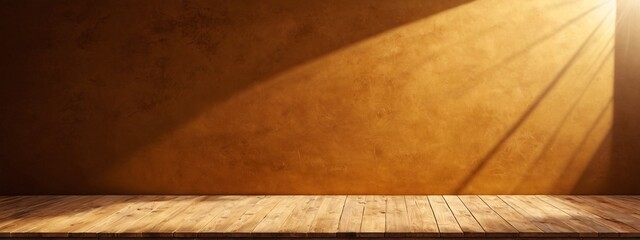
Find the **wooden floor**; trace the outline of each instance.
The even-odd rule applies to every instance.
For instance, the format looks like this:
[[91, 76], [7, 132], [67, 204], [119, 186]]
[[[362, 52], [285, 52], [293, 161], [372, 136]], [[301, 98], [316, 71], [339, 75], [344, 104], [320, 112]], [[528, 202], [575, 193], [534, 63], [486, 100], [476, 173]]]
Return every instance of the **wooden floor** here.
[[640, 196], [511, 196], [475, 195], [454, 196], [348, 196], [333, 196], [8, 196], [0, 197], [0, 237], [336, 237], [340, 238], [357, 237], [494, 237], [517, 238], [549, 237], [560, 238], [619, 237], [640, 238]]

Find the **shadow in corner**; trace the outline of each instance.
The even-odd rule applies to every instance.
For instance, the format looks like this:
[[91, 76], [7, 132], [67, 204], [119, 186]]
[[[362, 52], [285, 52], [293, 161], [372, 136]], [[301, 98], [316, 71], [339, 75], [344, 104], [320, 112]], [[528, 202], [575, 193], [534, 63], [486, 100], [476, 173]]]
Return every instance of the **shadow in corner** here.
[[[593, 157], [590, 164], [573, 190], [576, 194], [593, 192], [593, 186], [598, 186], [600, 194], [640, 194], [640, 187], [638, 174], [640, 170], [640, 29], [637, 25], [640, 21], [640, 1], [634, 0], [617, 0], [617, 16], [615, 33], [615, 65], [613, 125], [610, 133], [602, 143]], [[594, 182], [593, 179], [605, 179], [599, 183]]]
[[38, 1], [11, 0], [3, 2], [0, 11], [0, 53], [4, 56], [0, 61], [0, 111], [0, 194], [93, 193], [106, 193], [94, 177], [120, 162], [132, 153], [172, 131], [215, 103], [226, 99], [249, 86], [281, 72], [377, 34], [466, 3], [472, 0], [383, 0], [377, 1], [355, 0], [319, 0], [297, 1], [292, 0], [142, 1]]

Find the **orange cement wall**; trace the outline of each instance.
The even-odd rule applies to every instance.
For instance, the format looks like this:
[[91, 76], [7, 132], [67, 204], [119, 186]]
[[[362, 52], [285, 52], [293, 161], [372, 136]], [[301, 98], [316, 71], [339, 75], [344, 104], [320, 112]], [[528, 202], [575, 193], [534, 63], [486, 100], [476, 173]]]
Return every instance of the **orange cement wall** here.
[[12, 1], [3, 1], [0, 11], [0, 69], [0, 194], [83, 193], [318, 194], [591, 193], [640, 193], [640, 110], [638, 1], [584, 0], [531, 1], [479, 0], [322, 0], [116, 1]]

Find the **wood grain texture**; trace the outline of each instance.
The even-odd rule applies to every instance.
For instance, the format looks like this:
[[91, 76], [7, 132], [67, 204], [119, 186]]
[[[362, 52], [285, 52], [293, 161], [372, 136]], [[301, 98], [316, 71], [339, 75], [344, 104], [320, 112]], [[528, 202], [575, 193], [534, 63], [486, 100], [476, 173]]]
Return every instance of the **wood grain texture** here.
[[525, 199], [525, 196], [499, 196], [501, 198], [517, 211], [523, 215], [533, 220], [533, 223], [541, 229], [548, 235], [552, 235], [556, 237], [579, 237], [580, 234], [574, 229], [568, 225], [565, 219], [556, 218], [554, 212], [546, 211], [545, 207], [535, 205], [535, 204]]
[[639, 198], [632, 196], [557, 196], [537, 195], [525, 196], [465, 195], [461, 196], [417, 195], [372, 196], [316, 195], [274, 196], [104, 196], [25, 196], [0, 198], [0, 237], [24, 237], [36, 238], [47, 237], [190, 237], [239, 237], [243, 238], [264, 237], [309, 237], [313, 238], [388, 237], [464, 238], [468, 237], [507, 238], [640, 238]]
[[293, 211], [285, 221], [280, 229], [280, 232], [289, 233], [291, 237], [298, 236], [306, 236], [310, 230], [317, 216], [319, 210], [324, 200], [324, 196], [305, 196], [301, 203], [296, 204], [296, 207]]
[[386, 197], [382, 196], [366, 196], [366, 203], [362, 220], [361, 231], [359, 236], [376, 237], [383, 237], [386, 229]]
[[495, 212], [485, 203], [477, 196], [471, 196], [467, 195], [465, 196], [459, 196], [460, 199], [468, 209], [482, 227], [487, 237], [516, 237], [518, 232], [515, 228], [502, 218], [499, 214]]
[[28, 212], [21, 218], [9, 223], [2, 227], [3, 231], [11, 232], [11, 236], [38, 237], [37, 231], [30, 231], [34, 228], [47, 223], [40, 221], [40, 218], [48, 216], [58, 211], [58, 209], [68, 209], [79, 205], [82, 203], [87, 201], [91, 197], [85, 196], [71, 196], [62, 198], [53, 202], [49, 205], [41, 205], [47, 207], [41, 207]]
[[360, 231], [362, 223], [366, 200], [365, 201], [366, 196], [347, 196], [340, 221], [338, 229], [338, 235], [341, 237], [355, 237]]
[[491, 209], [498, 214], [517, 230], [519, 236], [532, 237], [538, 237], [544, 235], [544, 231], [537, 227], [532, 220], [528, 218], [521, 214], [497, 196], [484, 195], [480, 197]]
[[173, 236], [182, 237], [196, 237], [200, 229], [201, 229], [207, 224], [218, 216], [218, 214], [226, 208], [237, 204], [244, 197], [238, 196], [214, 196], [212, 197], [207, 197], [197, 204], [187, 209], [184, 214], [179, 217], [177, 221], [173, 222], [174, 225]]
[[435, 216], [428, 199], [426, 196], [405, 196], [411, 229], [411, 236], [418, 237], [435, 237], [439, 236], [438, 226], [436, 220]]
[[463, 231], [465, 236], [472, 236], [477, 237], [484, 236], [484, 230], [478, 222], [464, 204], [460, 200], [457, 196], [443, 196], [455, 217], [460, 227]]
[[240, 218], [227, 228], [226, 232], [227, 236], [233, 237], [234, 236], [250, 236], [252, 231], [275, 206], [283, 199], [271, 196], [266, 196], [266, 197], [257, 202], [257, 203], [244, 213]]
[[346, 198], [346, 196], [328, 196], [323, 198], [324, 200], [318, 210], [315, 218], [312, 224], [308, 235], [314, 237], [335, 237], [339, 224], [340, 219]]
[[[70, 204], [65, 208], [60, 208], [56, 211], [60, 209], [65, 209], [69, 211], [69, 214], [51, 217], [49, 221], [40, 221], [39, 223], [29, 224], [30, 229], [26, 229], [20, 230], [25, 233], [32, 232], [44, 233], [40, 236], [53, 237], [67, 237], [71, 227], [83, 225], [87, 219], [97, 213], [97, 210], [100, 210], [99, 206], [101, 206], [106, 203], [110, 203], [115, 199], [110, 196], [103, 196], [101, 197], [92, 197], [88, 199], [80, 199], [81, 202], [76, 202], [76, 204]], [[19, 235], [14, 231], [13, 236]]]
[[547, 196], [536, 196], [546, 202], [556, 207], [566, 213], [574, 217], [586, 221], [582, 221], [586, 224], [588, 224], [592, 227], [597, 230], [599, 236], [608, 237], [613, 237], [623, 235], [630, 233], [636, 232], [635, 229], [617, 221], [601, 217], [588, 211], [587, 210], [576, 205], [553, 197]]
[[[604, 218], [622, 224], [619, 226], [627, 225], [633, 228], [633, 229], [640, 230], [640, 219], [632, 216], [630, 212], [625, 212], [610, 206], [605, 203], [593, 201], [589, 198], [570, 196], [557, 196], [556, 198], [560, 199], [572, 204], [577, 207]], [[620, 236], [640, 237], [637, 230], [636, 232], [620, 232]]]
[[385, 225], [386, 225], [385, 235], [391, 237], [406, 237], [407, 233], [411, 233], [411, 228], [409, 219], [408, 214], [407, 207], [404, 196], [391, 196], [387, 198], [387, 208]]
[[220, 237], [224, 236], [226, 228], [230, 226], [236, 221], [250, 208], [257, 203], [261, 199], [265, 196], [247, 196], [239, 200], [237, 203], [236, 203], [225, 206], [223, 210], [219, 214], [200, 229], [198, 231], [198, 237]]
[[296, 205], [300, 204], [300, 197], [288, 196], [278, 196], [281, 200], [263, 219], [257, 226], [253, 229], [252, 234], [256, 236], [273, 237], [280, 237], [287, 236], [287, 233], [281, 233], [281, 229], [285, 222], [289, 217], [296, 207]]
[[459, 237], [463, 236], [463, 231], [460, 226], [451, 210], [442, 196], [428, 196], [430, 202], [439, 228], [440, 236], [455, 237]]

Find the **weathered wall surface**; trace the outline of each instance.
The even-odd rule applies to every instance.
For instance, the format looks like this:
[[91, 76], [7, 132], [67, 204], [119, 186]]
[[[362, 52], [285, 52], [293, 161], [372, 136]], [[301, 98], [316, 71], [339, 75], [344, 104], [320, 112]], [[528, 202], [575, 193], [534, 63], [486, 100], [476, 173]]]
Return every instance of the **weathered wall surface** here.
[[[638, 52], [620, 57], [621, 31], [616, 36], [616, 16], [623, 16], [613, 0], [552, 1], [450, 0], [332, 0], [114, 1], [14, 1], [3, 1], [0, 11], [0, 77], [0, 193], [95, 193], [320, 194], [511, 193], [640, 193], [636, 175], [640, 170], [638, 100]], [[625, 34], [638, 40], [638, 31]]]

